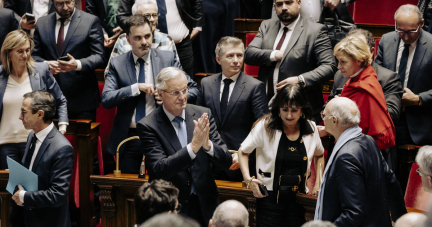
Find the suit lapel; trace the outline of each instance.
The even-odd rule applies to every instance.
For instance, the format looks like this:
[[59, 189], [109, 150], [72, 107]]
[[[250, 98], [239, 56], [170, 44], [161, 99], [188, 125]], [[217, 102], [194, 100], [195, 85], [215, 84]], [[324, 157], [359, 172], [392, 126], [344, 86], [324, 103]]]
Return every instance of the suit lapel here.
[[187, 105], [185, 109], [185, 118], [187, 133], [187, 140], [188, 144], [191, 143], [193, 136], [194, 126], [193, 119], [194, 121], [197, 116], [195, 116], [196, 113]]
[[[7, 71], [3, 70], [3, 75], [0, 76], [0, 100], [3, 100], [3, 98], [6, 88], [8, 80], [8, 76], [4, 75], [7, 73], [5, 72]], [[2, 111], [3, 106], [3, 102], [0, 102], [0, 112], [1, 110]], [[0, 117], [1, 116], [1, 112], [0, 113]]]
[[76, 8], [75, 7], [75, 12], [71, 19], [70, 23], [62, 49], [62, 52], [60, 56], [64, 56], [65, 55], [64, 53], [69, 41], [71, 41], [70, 40], [79, 24], [81, 19], [81, 15], [80, 11]]
[[274, 22], [275, 24], [269, 28], [268, 34], [269, 38], [267, 39], [265, 39], [266, 44], [264, 48], [273, 50], [274, 45], [280, 28], [281, 24], [279, 20], [275, 20]]
[[54, 47], [55, 51], [57, 54], [57, 59], [60, 55], [60, 53], [58, 53], [57, 46], [55, 30], [57, 21], [56, 14], [57, 13], [53, 13], [51, 17], [51, 29], [45, 29], [48, 30], [50, 39], [51, 39], [52, 46]]
[[33, 173], [37, 168], [40, 161], [45, 152], [48, 148], [50, 146], [51, 140], [55, 135], [57, 131], [56, 127], [54, 126], [52, 130], [50, 131], [45, 139], [42, 143], [38, 151], [34, 161], [33, 164], [32, 169]]
[[150, 59], [152, 67], [152, 73], [154, 84], [157, 76], [161, 70], [160, 67], [160, 58], [159, 58], [157, 53], [152, 47], [150, 54]]
[[169, 119], [166, 115], [162, 107], [161, 107], [154, 110], [159, 112], [157, 113], [156, 113], [158, 124], [158, 126], [163, 135], [164, 135], [175, 151], [177, 151], [181, 149], [182, 148], [180, 142], [172, 124]]
[[303, 31], [303, 20], [300, 16], [300, 18], [291, 35], [290, 39], [286, 48], [284, 52], [283, 59], [282, 57], [281, 64], [283, 64], [283, 62], [290, 51], [297, 42], [300, 36]]
[[389, 55], [391, 59], [393, 57], [392, 61], [389, 61], [388, 68], [393, 71], [396, 72], [396, 65], [398, 52], [400, 39], [401, 38], [395, 37], [394, 38], [392, 45], [389, 49], [388, 57]]
[[34, 73], [36, 74], [33, 74], [29, 76], [31, 87], [33, 91], [37, 90], [41, 90], [40, 82], [40, 78], [39, 73]]
[[221, 125], [221, 127], [223, 127], [225, 122], [226, 122], [229, 117], [229, 116], [242, 93], [244, 89], [246, 81], [245, 81], [244, 77], [243, 72], [240, 72], [239, 76], [237, 79], [230, 97], [229, 100], [225, 115]]
[[427, 47], [425, 46], [427, 42], [427, 40], [424, 40], [422, 34], [421, 34], [417, 42], [417, 44], [410, 70], [409, 75], [407, 87], [410, 88], [411, 88], [417, 74], [419, 68], [422, 63], [422, 61], [427, 50]]
[[220, 89], [221, 85], [222, 73], [220, 73], [216, 78], [214, 84], [214, 86], [210, 86], [211, 90], [212, 97], [213, 101], [214, 108], [216, 111], [216, 113], [215, 113], [218, 123], [217, 125], [221, 125], [223, 120], [222, 118], [221, 120], [220, 103]]
[[127, 58], [128, 62], [126, 64], [128, 65], [126, 66], [128, 73], [131, 84], [133, 84], [137, 83], [136, 70], [133, 55], [132, 51], [130, 51], [126, 54], [128, 54]]

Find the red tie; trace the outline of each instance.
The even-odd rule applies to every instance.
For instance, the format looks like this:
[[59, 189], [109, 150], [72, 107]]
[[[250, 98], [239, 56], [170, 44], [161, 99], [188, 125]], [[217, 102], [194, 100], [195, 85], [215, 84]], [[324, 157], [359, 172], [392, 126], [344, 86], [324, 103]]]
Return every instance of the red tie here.
[[[273, 77], [273, 73], [271, 76], [268, 76], [267, 86], [268, 84], [267, 90], [267, 94], [268, 102], [274, 96], [274, 92]], [[275, 50], [280, 50], [283, 44], [286, 37], [286, 34], [288, 30], [287, 26], [282, 29], [284, 30], [281, 38], [280, 39], [278, 44]]]
[[57, 45], [58, 53], [60, 54], [62, 53], [62, 49], [64, 41], [64, 25], [65, 19], [61, 18], [59, 19], [62, 27], [60, 27], [57, 39]]

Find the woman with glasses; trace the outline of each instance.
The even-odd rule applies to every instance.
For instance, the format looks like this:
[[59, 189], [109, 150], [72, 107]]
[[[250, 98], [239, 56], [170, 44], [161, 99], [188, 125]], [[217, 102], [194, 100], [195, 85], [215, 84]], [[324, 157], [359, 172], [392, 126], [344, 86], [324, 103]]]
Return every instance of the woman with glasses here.
[[36, 90], [46, 91], [52, 94], [56, 101], [59, 121], [59, 131], [64, 134], [68, 123], [67, 106], [67, 101], [50, 71], [49, 67], [47, 63], [36, 63], [31, 56], [31, 52], [34, 46], [33, 42], [25, 31], [21, 30], [16, 30], [9, 33], [6, 37], [1, 50], [1, 62], [4, 64], [0, 66], [0, 169], [8, 169], [6, 158], [8, 156], [18, 162], [22, 160], [28, 135], [30, 131], [25, 129], [22, 123], [19, 119], [24, 94]]
[[[315, 124], [312, 120], [312, 111], [304, 90], [299, 84], [290, 84], [280, 89], [270, 107], [270, 113], [264, 116], [256, 122], [253, 128], [239, 149], [239, 162], [244, 180], [257, 199], [257, 226], [301, 226], [305, 221], [303, 207], [296, 202], [295, 195], [300, 192], [316, 195], [319, 189], [324, 168], [323, 147]], [[249, 173], [248, 155], [256, 149], [256, 175], [251, 177]], [[307, 181], [311, 174], [310, 167], [314, 158], [316, 179], [312, 192], [308, 191], [314, 183]]]
[[372, 61], [372, 55], [366, 42], [358, 37], [351, 36], [345, 38], [334, 47], [334, 54], [339, 61], [338, 68], [344, 77], [349, 77], [343, 88], [341, 95], [355, 101], [359, 108], [361, 117], [359, 125], [362, 129], [362, 133], [372, 136], [377, 144], [380, 150], [384, 150], [395, 146], [395, 128], [387, 108], [382, 88], [377, 79], [377, 74], [370, 64]]
[[[156, 28], [158, 21], [158, 17], [159, 15], [156, 0], [137, 0], [132, 8], [132, 15], [140, 14], [146, 17], [151, 23], [151, 28], [153, 32], [153, 41], [151, 47], [155, 49], [171, 51], [175, 53], [178, 60], [180, 60], [178, 56], [177, 50], [174, 41], [166, 34], [161, 32]], [[132, 50], [131, 46], [128, 42], [126, 37], [126, 33], [122, 33], [118, 38], [113, 48], [110, 58], [111, 59]], [[108, 68], [110, 64], [109, 61], [105, 70], [104, 75], [106, 76], [108, 72]]]

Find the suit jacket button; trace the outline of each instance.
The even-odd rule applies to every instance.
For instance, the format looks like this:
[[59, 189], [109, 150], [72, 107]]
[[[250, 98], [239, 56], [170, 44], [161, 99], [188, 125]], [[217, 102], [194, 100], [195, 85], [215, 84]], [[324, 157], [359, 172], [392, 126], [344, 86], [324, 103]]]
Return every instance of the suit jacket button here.
[[190, 181], [187, 182], [188, 186], [190, 185]]
[[187, 204], [188, 204], [188, 200], [185, 200], [184, 203]]

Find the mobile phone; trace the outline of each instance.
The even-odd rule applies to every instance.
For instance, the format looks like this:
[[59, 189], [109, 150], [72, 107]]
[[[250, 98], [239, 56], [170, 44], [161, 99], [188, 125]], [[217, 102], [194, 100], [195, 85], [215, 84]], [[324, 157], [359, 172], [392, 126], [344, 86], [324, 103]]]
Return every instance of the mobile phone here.
[[59, 58], [58, 59], [58, 60], [67, 61], [69, 61], [70, 60], [68, 56], [63, 56]]
[[261, 194], [265, 196], [269, 196], [268, 191], [265, 185], [262, 184], [258, 184]]
[[33, 14], [27, 13], [26, 12], [25, 16], [27, 20], [28, 21], [35, 20], [35, 16]]

